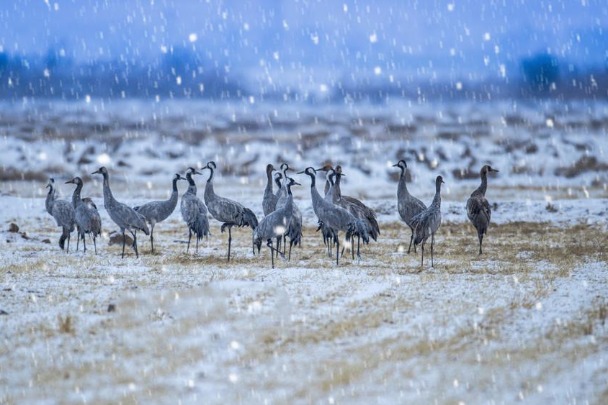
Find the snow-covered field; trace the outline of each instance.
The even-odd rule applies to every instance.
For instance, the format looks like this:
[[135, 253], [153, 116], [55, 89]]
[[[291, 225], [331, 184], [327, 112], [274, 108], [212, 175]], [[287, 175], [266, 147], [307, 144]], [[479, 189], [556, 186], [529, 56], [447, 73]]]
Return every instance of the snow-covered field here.
[[[93, 100], [89, 103], [41, 103], [3, 104], [0, 119], [0, 403], [488, 403], [607, 403], [608, 395], [608, 261], [605, 250], [608, 240], [608, 159], [606, 155], [608, 103], [541, 104], [506, 102], [455, 104], [412, 104], [317, 106], [251, 103], [160, 102], [129, 101], [104, 103]], [[360, 198], [377, 210], [382, 233], [379, 242], [364, 247], [360, 261], [346, 254], [338, 267], [325, 253], [310, 204], [309, 179], [301, 175], [295, 199], [305, 215], [304, 247], [295, 249], [291, 262], [281, 261], [271, 270], [267, 248], [258, 256], [251, 255], [249, 228], [234, 231], [233, 261], [225, 263], [227, 237], [211, 218], [212, 236], [200, 246], [198, 254], [185, 254], [186, 229], [178, 211], [155, 229], [155, 255], [142, 235], [138, 260], [131, 251], [121, 260], [119, 245], [108, 246], [108, 234], [116, 229], [103, 208], [100, 179], [88, 174], [105, 164], [116, 198], [133, 205], [168, 196], [172, 174], [210, 161], [217, 162], [216, 193], [242, 201], [261, 218], [265, 164], [286, 161], [299, 170], [328, 161], [344, 166], [343, 192]], [[61, 197], [69, 199], [74, 186], [63, 183], [77, 174], [85, 180], [83, 195], [93, 197], [101, 211], [104, 233], [97, 252], [61, 252], [57, 244], [60, 231], [44, 208], [46, 179], [55, 177]], [[396, 214], [397, 159], [406, 158], [412, 179], [408, 189], [428, 204], [434, 192], [433, 178], [440, 173], [445, 179], [442, 210], [444, 222], [435, 242], [435, 267], [420, 267], [420, 255], [406, 254], [409, 232]], [[476, 234], [464, 215], [465, 200], [478, 184], [478, 169], [486, 162], [501, 171], [489, 180], [488, 198], [494, 205], [493, 224], [484, 243], [484, 256], [477, 256]], [[197, 179], [202, 189], [206, 175]]]

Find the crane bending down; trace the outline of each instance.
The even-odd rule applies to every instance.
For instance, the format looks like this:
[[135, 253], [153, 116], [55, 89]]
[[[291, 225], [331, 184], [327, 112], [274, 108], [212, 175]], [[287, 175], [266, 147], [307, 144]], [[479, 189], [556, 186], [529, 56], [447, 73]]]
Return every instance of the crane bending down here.
[[466, 204], [467, 214], [468, 218], [476, 229], [477, 231], [479, 243], [479, 255], [482, 255], [482, 243], [484, 235], [487, 231], [491, 218], [491, 210], [489, 202], [485, 197], [485, 195], [487, 188], [487, 174], [491, 172], [500, 172], [488, 165], [484, 165], [480, 171], [481, 183], [479, 187], [472, 193]]
[[150, 233], [151, 251], [154, 252], [154, 239], [153, 234], [155, 225], [159, 222], [161, 222], [168, 218], [173, 212], [177, 206], [178, 196], [177, 182], [180, 180], [186, 180], [178, 174], [175, 174], [172, 181], [172, 192], [169, 199], [160, 201], [153, 201], [133, 208], [135, 211], [144, 216], [145, 220], [150, 226]]
[[414, 229], [412, 221], [412, 218], [427, 208], [423, 202], [409, 193], [406, 183], [406, 175], [407, 165], [405, 160], [401, 160], [396, 164], [392, 166], [400, 168], [401, 172], [398, 184], [397, 194], [398, 212], [401, 218], [408, 226], [411, 230], [411, 235], [408, 250], [408, 254], [410, 253], [414, 235]]
[[311, 194], [313, 209], [320, 222], [330, 228], [334, 237], [336, 245], [336, 264], [339, 264], [339, 231], [346, 231], [346, 240], [350, 241], [354, 235], [358, 235], [362, 237], [365, 243], [369, 242], [369, 237], [361, 225], [353, 215], [346, 210], [327, 201], [318, 193], [315, 183], [316, 177], [316, 173], [315, 168], [309, 167], [299, 174], [307, 174], [311, 179]]
[[99, 174], [103, 175], [103, 184], [104, 206], [110, 217], [120, 229], [123, 235], [122, 258], [124, 258], [125, 244], [125, 230], [128, 230], [133, 236], [133, 247], [138, 258], [138, 254], [136, 234], [139, 229], [147, 235], [151, 234], [149, 230], [144, 217], [127, 205], [117, 201], [114, 197], [110, 188], [108, 171], [104, 166], [91, 174]]
[[440, 194], [441, 186], [444, 182], [442, 176], [437, 176], [436, 181], [436, 192], [433, 201], [429, 207], [411, 219], [414, 227], [414, 246], [422, 243], [422, 253], [421, 266], [423, 266], [424, 256], [424, 247], [428, 238], [431, 237], [431, 267], [434, 267], [433, 259], [434, 237], [441, 224], [441, 196]]
[[83, 186], [83, 182], [80, 177], [76, 177], [66, 182], [66, 184], [75, 184], [76, 186], [72, 198], [72, 202], [75, 212], [75, 219], [78, 234], [77, 245], [79, 240], [82, 239], [83, 243], [84, 252], [86, 252], [86, 240], [85, 235], [90, 234], [93, 241], [95, 254], [97, 253], [96, 248], [96, 238], [101, 232], [101, 218], [96, 206], [90, 198], [81, 198], [81, 193]]
[[299, 185], [296, 181], [289, 177], [285, 185], [287, 191], [288, 197], [285, 204], [263, 218], [253, 232], [253, 242], [259, 253], [262, 241], [266, 240], [270, 251], [272, 268], [274, 268], [274, 253], [284, 255], [272, 246], [272, 239], [277, 237], [277, 240], [287, 234], [291, 226], [294, 206], [291, 188], [294, 185]]
[[232, 238], [230, 229], [234, 226], [249, 226], [254, 230], [258, 225], [258, 221], [254, 213], [249, 209], [237, 202], [217, 195], [214, 191], [213, 182], [213, 177], [216, 166], [215, 162], [211, 161], [202, 169], [210, 169], [210, 175], [207, 181], [204, 194], [204, 199], [208, 209], [212, 216], [217, 220], [222, 223], [221, 232], [228, 228], [229, 235], [228, 242], [228, 251], [227, 260], [230, 261], [231, 243]]
[[197, 197], [197, 187], [192, 177], [195, 174], [203, 174], [190, 167], [186, 173], [186, 179], [189, 183], [189, 187], [182, 197], [181, 202], [181, 211], [183, 220], [186, 222], [189, 232], [189, 236], [187, 248], [187, 252], [189, 251], [189, 247], [193, 232], [196, 237], [196, 252], [198, 252], [198, 244], [201, 239], [209, 235], [209, 222], [207, 214], [208, 213], [207, 208], [203, 202]]
[[[62, 234], [59, 240], [59, 246], [63, 251], [65, 247], [66, 252], [69, 252], [69, 245], [71, 232], [75, 229], [75, 214], [74, 207], [68, 201], [56, 199], [54, 184], [54, 179], [50, 178], [46, 187], [49, 188], [45, 203], [47, 212], [55, 219], [57, 226], [62, 227]], [[67, 239], [67, 247], [66, 249], [65, 242]]]

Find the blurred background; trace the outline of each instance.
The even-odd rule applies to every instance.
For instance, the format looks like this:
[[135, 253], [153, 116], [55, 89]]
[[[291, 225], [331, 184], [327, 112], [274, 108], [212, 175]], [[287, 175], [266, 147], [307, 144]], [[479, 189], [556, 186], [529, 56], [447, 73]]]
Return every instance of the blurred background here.
[[188, 98], [343, 102], [353, 100], [381, 102], [394, 98], [474, 100], [527, 97], [558, 98], [606, 98], [608, 85], [608, 2], [597, 0], [535, 1], [525, 0], [501, 1], [456, 0], [436, 1], [411, 1], [231, 0], [223, 1], [201, 0], [17, 0], [0, 2], [0, 97], [5, 99], [44, 98], [79, 100], [90, 98]]

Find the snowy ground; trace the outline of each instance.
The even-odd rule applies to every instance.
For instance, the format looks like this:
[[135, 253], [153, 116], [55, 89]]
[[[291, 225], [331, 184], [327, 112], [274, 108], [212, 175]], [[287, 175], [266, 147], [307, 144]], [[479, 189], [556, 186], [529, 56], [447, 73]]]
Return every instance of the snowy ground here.
[[[349, 106], [323, 108], [185, 103], [92, 104], [6, 105], [0, 114], [1, 195], [0, 229], [0, 403], [140, 403], [396, 403], [604, 403], [608, 402], [608, 261], [604, 250], [608, 240], [608, 202], [605, 139], [608, 126], [607, 104], [542, 105], [492, 104]], [[167, 196], [171, 174], [214, 158], [223, 170], [216, 179], [216, 192], [239, 199], [260, 215], [264, 164], [286, 160], [298, 169], [330, 160], [343, 164], [346, 173], [344, 192], [362, 198], [377, 210], [382, 230], [380, 241], [365, 247], [361, 261], [344, 257], [339, 267], [324, 255], [321, 239], [315, 232], [307, 177], [295, 194], [306, 223], [304, 246], [271, 270], [267, 251], [255, 258], [249, 250], [250, 230], [235, 231], [234, 261], [225, 263], [226, 237], [212, 219], [212, 237], [200, 246], [198, 254], [185, 254], [186, 231], [178, 211], [156, 229], [157, 254], [149, 254], [149, 242], [142, 239], [139, 260], [131, 252], [121, 260], [119, 246], [109, 246], [107, 233], [115, 229], [102, 206], [101, 184], [88, 174], [103, 164], [111, 168], [111, 182], [117, 198], [132, 204]], [[85, 178], [84, 194], [93, 196], [101, 211], [105, 232], [97, 256], [82, 251], [65, 254], [57, 248], [58, 230], [44, 208], [44, 186], [49, 175], [56, 177], [63, 198], [69, 198], [73, 187], [62, 183], [77, 174]], [[405, 157], [411, 168], [410, 191], [428, 202], [433, 197], [432, 179], [439, 173], [447, 179], [443, 202], [444, 223], [437, 237], [435, 267], [420, 268], [420, 255], [406, 254], [409, 233], [395, 214], [396, 170], [389, 165]], [[483, 257], [476, 256], [476, 238], [463, 213], [464, 201], [479, 181], [466, 170], [476, 171], [486, 161], [502, 171], [490, 180], [488, 198], [497, 204]], [[9, 232], [10, 223], [18, 224], [19, 232]]]

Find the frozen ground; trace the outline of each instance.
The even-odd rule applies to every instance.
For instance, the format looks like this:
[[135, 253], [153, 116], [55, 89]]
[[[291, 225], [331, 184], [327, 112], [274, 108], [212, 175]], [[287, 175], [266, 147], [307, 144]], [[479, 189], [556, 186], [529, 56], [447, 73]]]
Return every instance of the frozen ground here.
[[[92, 104], [8, 105], [1, 111], [0, 314], [0, 403], [398, 403], [606, 403], [608, 399], [608, 267], [605, 249], [608, 240], [605, 139], [608, 126], [608, 109], [605, 104], [523, 105], [510, 104], [350, 106], [324, 108], [184, 103], [149, 104], [134, 102], [104, 105]], [[141, 256], [120, 259], [120, 246], [108, 246], [108, 234], [114, 228], [102, 205], [100, 183], [86, 175], [104, 164], [111, 168], [111, 181], [118, 199], [134, 204], [167, 195], [171, 174], [214, 158], [223, 170], [216, 180], [216, 192], [239, 199], [260, 215], [264, 164], [287, 160], [299, 169], [329, 160], [343, 164], [346, 174], [344, 192], [361, 197], [377, 210], [383, 231], [379, 242], [365, 247], [361, 261], [345, 257], [338, 268], [324, 254], [309, 201], [308, 180], [295, 194], [307, 224], [303, 249], [296, 249], [291, 262], [280, 261], [272, 271], [267, 251], [254, 258], [249, 250], [250, 230], [235, 231], [235, 261], [225, 264], [226, 237], [212, 219], [212, 237], [201, 245], [198, 255], [185, 253], [186, 230], [177, 211], [156, 229], [156, 255], [150, 255], [148, 241], [141, 240]], [[433, 177], [441, 173], [446, 179], [443, 209], [445, 223], [437, 236], [435, 266], [421, 269], [418, 255], [403, 253], [410, 236], [395, 214], [396, 177], [390, 165], [403, 156], [411, 165], [410, 191], [430, 202]], [[73, 186], [61, 184], [76, 174], [85, 177], [84, 195], [92, 195], [100, 207], [105, 233], [97, 254], [59, 251], [58, 230], [44, 209], [44, 186], [49, 175], [56, 177], [63, 198], [69, 198]], [[476, 256], [475, 236], [463, 213], [464, 200], [479, 182], [466, 169], [476, 171], [486, 161], [502, 171], [490, 180], [489, 199], [497, 204], [483, 257]], [[19, 232], [9, 232], [11, 222], [19, 225]]]

